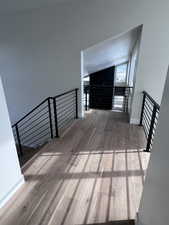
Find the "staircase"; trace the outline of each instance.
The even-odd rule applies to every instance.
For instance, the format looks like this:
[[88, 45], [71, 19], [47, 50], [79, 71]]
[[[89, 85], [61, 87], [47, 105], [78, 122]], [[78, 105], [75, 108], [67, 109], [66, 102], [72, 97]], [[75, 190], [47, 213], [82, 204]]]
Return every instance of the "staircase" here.
[[19, 158], [21, 165], [22, 165], [28, 160], [36, 153], [37, 153], [38, 149], [50, 140], [58, 136], [71, 124], [73, 120], [78, 118], [78, 89], [76, 88], [53, 97], [49, 97], [45, 99], [12, 126], [13, 133], [16, 145]]

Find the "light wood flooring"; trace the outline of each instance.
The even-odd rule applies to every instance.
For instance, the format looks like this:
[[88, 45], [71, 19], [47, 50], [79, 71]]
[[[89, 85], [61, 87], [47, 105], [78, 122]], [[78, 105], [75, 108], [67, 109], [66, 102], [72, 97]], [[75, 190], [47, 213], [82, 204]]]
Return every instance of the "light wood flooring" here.
[[141, 151], [145, 148], [145, 138], [142, 128], [138, 126], [129, 125], [127, 114], [117, 112], [90, 110], [86, 115], [85, 120], [78, 120], [62, 138], [56, 139], [49, 143], [30, 161], [22, 168], [25, 178], [25, 184], [21, 187], [4, 208], [0, 209], [0, 225], [71, 225], [94, 224], [109, 224], [108, 221], [121, 221], [130, 219], [134, 219], [139, 205], [147, 166], [149, 159], [149, 153]]

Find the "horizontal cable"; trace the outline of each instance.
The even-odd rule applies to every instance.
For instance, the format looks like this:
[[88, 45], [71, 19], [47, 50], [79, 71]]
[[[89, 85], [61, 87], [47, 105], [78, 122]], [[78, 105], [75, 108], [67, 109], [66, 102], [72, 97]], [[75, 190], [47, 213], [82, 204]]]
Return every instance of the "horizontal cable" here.
[[[27, 120], [20, 124], [18, 124], [19, 127], [23, 127], [21, 126], [25, 124], [28, 122], [33, 118], [43, 111], [43, 110], [47, 108], [49, 106], [45, 106], [42, 110], [40, 110], [36, 113], [31, 116], [31, 118], [27, 119]], [[48, 110], [47, 111], [48, 113]]]
[[67, 126], [65, 125], [67, 125], [72, 121], [74, 120], [72, 119], [70, 119], [66, 121], [66, 123], [61, 124], [59, 127], [59, 129], [61, 129], [65, 127]]
[[74, 96], [73, 98], [67, 99], [65, 99], [65, 100], [61, 102], [57, 102], [56, 106], [57, 104], [57, 108], [58, 107], [63, 105], [64, 104], [68, 103], [73, 100], [74, 102], [76, 99]]
[[28, 113], [18, 121], [13, 125], [11, 126], [13, 127], [19, 123], [33, 112], [43, 104], [47, 101], [49, 101], [47, 100], [51, 98], [49, 97], [47, 98], [40, 103], [40, 104], [35, 107]]
[[143, 129], [145, 133], [146, 139], [148, 139], [148, 133], [144, 125], [143, 128]]
[[74, 119], [73, 115], [72, 115], [67, 117], [63, 120], [58, 122], [58, 127], [61, 126], [64, 122], [65, 124], [65, 120], [66, 121], [69, 119], [75, 120]]
[[57, 98], [56, 100], [59, 101], [71, 96], [75, 96], [75, 92], [71, 92], [73, 93], [69, 93], [63, 96]]
[[160, 107], [158, 103], [145, 91], [143, 91], [143, 93], [146, 97], [147, 98], [158, 108], [156, 109], [160, 109]]
[[58, 116], [58, 123], [61, 119], [62, 121], [66, 115], [71, 115], [73, 112], [75, 115], [75, 111], [73, 110], [71, 111], [67, 111], [65, 114]]
[[145, 111], [144, 110], [143, 116], [146, 116], [149, 122], [150, 121], [151, 122], [152, 117], [149, 115], [151, 114], [149, 114]]
[[[49, 127], [45, 128], [45, 129], [41, 131], [37, 134], [33, 136], [32, 137], [25, 140], [26, 139], [21, 139], [21, 143], [23, 140], [25, 142], [29, 142], [29, 141], [34, 139], [35, 138], [39, 135], [43, 133], [45, 131], [49, 129]], [[31, 136], [31, 135], [30, 134], [30, 136]]]
[[26, 123], [23, 124], [17, 128], [21, 128], [22, 126], [22, 129], [29, 127], [31, 125], [35, 122], [42, 118], [42, 117], [50, 112], [47, 111], [42, 114], [37, 118], [31, 121], [32, 120], [28, 120], [31, 122], [28, 124], [23, 128], [23, 125]]
[[68, 107], [63, 109], [63, 110], [58, 112], [58, 117], [60, 113], [61, 116], [64, 112], [70, 111], [68, 110], [74, 109], [75, 111], [75, 105], [72, 105]]
[[63, 101], [58, 101], [57, 99], [56, 103], [57, 101], [57, 105], [61, 105], [65, 102], [68, 102], [72, 99], [76, 99], [76, 97], [74, 96], [69, 96], [69, 98], [65, 98], [61, 100]]
[[69, 93], [74, 93], [72, 92], [76, 93], [79, 89], [77, 88], [75, 89], [73, 89], [69, 91], [67, 91], [61, 94], [57, 95], [53, 97], [49, 97], [45, 99], [39, 104], [36, 106], [24, 116], [18, 121], [14, 124], [11, 126], [14, 127], [15, 126], [27, 117], [42, 105], [46, 102], [51, 100], [56, 99], [60, 97], [68, 94]]
[[60, 126], [66, 121], [70, 119], [74, 120], [74, 116], [72, 115], [65, 117], [64, 120], [59, 121], [58, 124], [58, 128]]
[[63, 112], [69, 108], [73, 108], [71, 107], [75, 108], [76, 106], [75, 101], [74, 104], [63, 105], [65, 106], [61, 107], [63, 108], [57, 109], [57, 112], [58, 114]]
[[[24, 131], [24, 128], [19, 130], [20, 134], [20, 136], [21, 136], [29, 131], [41, 123], [41, 122], [47, 120], [45, 119], [49, 119], [49, 116], [46, 117], [42, 119], [44, 120], [41, 120], [30, 128], [29, 129], [25, 129], [27, 130], [23, 133], [20, 132]], [[26, 126], [26, 128], [27, 128], [27, 127]]]
[[145, 104], [147, 104], [153, 111], [153, 108], [154, 104], [147, 98], [145, 100]]
[[149, 133], [149, 129], [150, 129], [149, 125], [148, 125], [146, 120], [144, 119], [146, 118], [143, 118], [144, 126], [147, 131], [147, 133]]
[[69, 91], [65, 92], [62, 94], [54, 96], [53, 98], [57, 98], [56, 99], [64, 95], [68, 95], [66, 94], [80, 90], [78, 88], [74, 88], [76, 89], [73, 89]]
[[47, 126], [45, 125], [49, 125], [49, 122], [44, 123], [43, 125], [32, 131], [32, 129], [28, 130], [32, 132], [31, 133], [25, 132], [28, 133], [26, 136], [25, 135], [24, 137], [22, 133], [22, 140], [27, 137], [35, 133], [35, 132], [40, 130], [41, 128]]
[[152, 116], [152, 112], [154, 111], [150, 110], [145, 104], [144, 109], [144, 111], [147, 111], [150, 116]]
[[144, 104], [150, 111], [154, 111], [153, 110], [154, 105], [152, 105], [146, 100], [145, 99], [145, 104]]
[[74, 109], [76, 108], [76, 104], [70, 104], [72, 105], [68, 105], [59, 110], [57, 110], [58, 115], [59, 114], [62, 114], [63, 112], [68, 110], [69, 109], [75, 108]]
[[146, 117], [143, 117], [143, 121], [144, 119], [148, 128], [148, 131], [150, 127], [150, 123], [148, 122]]
[[27, 144], [26, 142], [27, 146], [31, 146], [32, 144], [37, 142], [38, 141], [42, 138], [48, 136], [46, 135], [50, 135], [50, 132], [49, 132], [45, 134], [40, 137], [39, 137], [35, 140], [32, 142]]
[[148, 133], [145, 127], [144, 123], [143, 122], [143, 127], [146, 137], [147, 140], [148, 138]]
[[146, 117], [142, 118], [145, 120], [148, 127], [149, 129], [150, 127], [150, 121], [148, 121]]

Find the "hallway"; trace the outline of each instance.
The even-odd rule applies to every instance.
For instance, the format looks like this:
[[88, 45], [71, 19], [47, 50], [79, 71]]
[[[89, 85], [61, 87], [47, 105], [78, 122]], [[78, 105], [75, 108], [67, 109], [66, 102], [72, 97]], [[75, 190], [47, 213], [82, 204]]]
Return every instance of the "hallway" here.
[[85, 119], [76, 121], [68, 131], [59, 139], [55, 139], [49, 143], [30, 161], [24, 166], [23, 171], [26, 182], [8, 203], [4, 208], [0, 210], [0, 225], [75, 225], [104, 223], [110, 221], [134, 219], [138, 208], [141, 195], [150, 154], [142, 151], [145, 147], [145, 136], [142, 127], [131, 125], [128, 122], [127, 114], [118, 112], [89, 110]]

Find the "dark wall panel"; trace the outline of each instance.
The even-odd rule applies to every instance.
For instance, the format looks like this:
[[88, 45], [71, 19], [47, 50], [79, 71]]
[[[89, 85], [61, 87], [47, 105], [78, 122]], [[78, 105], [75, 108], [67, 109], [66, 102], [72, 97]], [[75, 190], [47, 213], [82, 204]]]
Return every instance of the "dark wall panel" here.
[[92, 74], [90, 74], [90, 93], [89, 102], [90, 108], [99, 109], [112, 109], [112, 101], [113, 93], [114, 79], [114, 75], [115, 67], [112, 67], [105, 69]]

